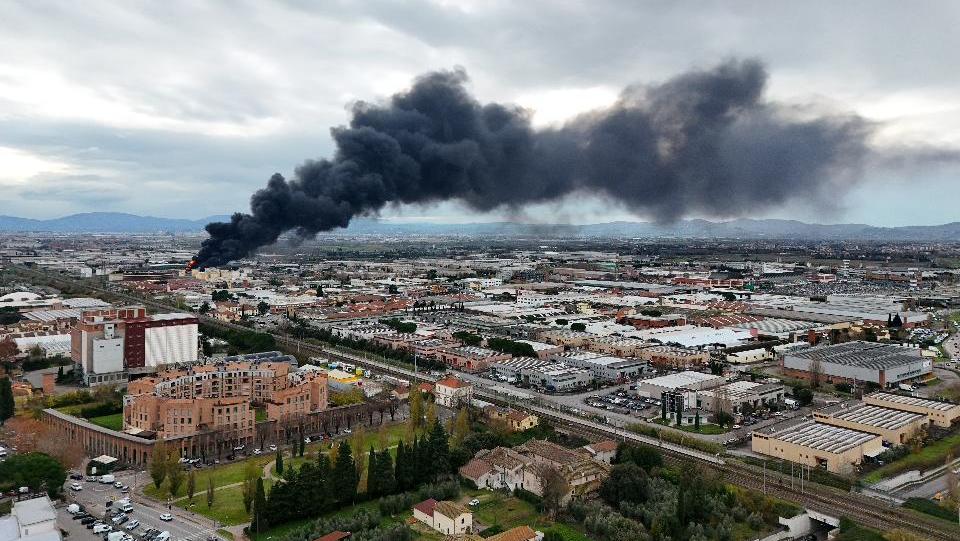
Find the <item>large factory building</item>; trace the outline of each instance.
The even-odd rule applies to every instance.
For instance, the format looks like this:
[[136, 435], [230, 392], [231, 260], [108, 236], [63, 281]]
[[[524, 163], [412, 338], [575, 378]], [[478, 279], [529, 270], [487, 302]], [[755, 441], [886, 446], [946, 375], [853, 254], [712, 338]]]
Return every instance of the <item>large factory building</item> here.
[[144, 306], [127, 306], [129, 307], [86, 310], [81, 313], [78, 323], [71, 331], [71, 358], [82, 370], [85, 383], [90, 386], [110, 384], [123, 385], [128, 381], [129, 374], [152, 373], [164, 365], [196, 362], [198, 357], [198, 319], [191, 314], [175, 313], [148, 315]]
[[872, 382], [884, 388], [931, 373], [932, 369], [932, 360], [923, 357], [919, 349], [879, 343], [859, 341], [840, 344], [819, 346], [800, 351], [783, 354], [782, 368], [785, 375], [808, 380], [818, 376], [828, 383], [842, 382], [855, 383]]

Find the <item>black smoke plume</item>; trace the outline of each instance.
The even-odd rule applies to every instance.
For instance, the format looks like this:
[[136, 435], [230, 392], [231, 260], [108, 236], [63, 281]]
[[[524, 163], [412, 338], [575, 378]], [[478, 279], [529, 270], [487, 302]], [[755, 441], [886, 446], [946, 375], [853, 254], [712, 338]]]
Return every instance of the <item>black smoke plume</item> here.
[[277, 173], [251, 199], [251, 214], [234, 214], [229, 222], [207, 224], [208, 237], [195, 260], [201, 266], [221, 265], [244, 257], [290, 230], [303, 237], [348, 225], [354, 216], [375, 214], [387, 205], [459, 200], [478, 210], [517, 209], [532, 203], [555, 200], [578, 191], [593, 194], [659, 221], [671, 221], [689, 214], [730, 217], [763, 210], [797, 197], [830, 200], [826, 197], [854, 177], [866, 154], [871, 125], [858, 116], [831, 115], [803, 116], [802, 111], [762, 99], [767, 73], [760, 62], [733, 60], [709, 70], [685, 73], [660, 84], [628, 87], [613, 106], [579, 116], [559, 128], [533, 130], [528, 111], [510, 104], [481, 104], [466, 91], [467, 74], [461, 69], [429, 73], [416, 79], [412, 87], [381, 104], [360, 102], [353, 106], [350, 126], [331, 129], [337, 149], [333, 158], [304, 162], [289, 181]]

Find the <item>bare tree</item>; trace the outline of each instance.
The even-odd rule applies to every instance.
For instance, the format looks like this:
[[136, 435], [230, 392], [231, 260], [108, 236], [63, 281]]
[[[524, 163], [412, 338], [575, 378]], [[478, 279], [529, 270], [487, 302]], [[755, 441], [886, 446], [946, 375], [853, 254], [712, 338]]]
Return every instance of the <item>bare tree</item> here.
[[819, 359], [813, 359], [810, 364], [808, 368], [810, 375], [810, 379], [811, 387], [818, 390], [821, 384], [822, 372], [822, 367], [821, 363]]
[[553, 518], [561, 507], [570, 492], [570, 487], [566, 479], [558, 468], [552, 466], [542, 465], [539, 469], [538, 474], [541, 487], [541, 491], [544, 508], [550, 518]]

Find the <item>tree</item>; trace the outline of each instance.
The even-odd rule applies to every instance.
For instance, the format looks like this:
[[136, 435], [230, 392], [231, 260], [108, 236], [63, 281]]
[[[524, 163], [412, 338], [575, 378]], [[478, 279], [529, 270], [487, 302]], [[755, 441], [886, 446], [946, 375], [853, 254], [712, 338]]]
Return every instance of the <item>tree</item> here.
[[[212, 475], [208, 475], [207, 477], [206, 498], [207, 508], [210, 509], [214, 502], [215, 493], [213, 477]], [[249, 513], [250, 504], [245, 501], [245, 510]]]
[[417, 385], [410, 389], [409, 402], [409, 411], [410, 415], [409, 424], [410, 433], [412, 434], [422, 427], [424, 410], [423, 399], [423, 394]]
[[429, 401], [426, 408], [425, 420], [426, 426], [432, 427], [438, 419], [437, 413], [436, 406], [435, 402]]
[[54, 458], [44, 453], [38, 452], [17, 453], [0, 464], [0, 477], [6, 485], [8, 481], [13, 487], [27, 486], [31, 491], [37, 492], [44, 488], [51, 498], [58, 497], [67, 478], [65, 469], [61, 463]]
[[332, 482], [335, 494], [339, 503], [344, 504], [353, 504], [356, 498], [357, 486], [359, 481], [355, 464], [349, 442], [345, 441], [340, 444], [336, 462], [333, 467]]
[[190, 502], [192, 504], [196, 489], [196, 469], [191, 469], [187, 477], [187, 495]]
[[164, 440], [159, 440], [154, 446], [149, 469], [151, 477], [156, 489], [159, 489], [167, 475], [167, 464], [168, 454]]
[[542, 465], [539, 469], [539, 478], [541, 485], [542, 497], [544, 508], [550, 518], [555, 516], [557, 511], [561, 508], [562, 504], [570, 490], [570, 488], [566, 480], [558, 469], [552, 466]]
[[257, 310], [259, 315], [265, 315], [268, 311], [269, 313], [270, 308], [269, 304], [264, 301], [260, 301], [257, 306]]
[[635, 464], [629, 463], [615, 465], [610, 474], [601, 484], [599, 492], [600, 497], [610, 505], [618, 508], [621, 502], [628, 502], [636, 504], [645, 502], [649, 497], [649, 480], [646, 471]]
[[198, 312], [201, 314], [208, 314], [211, 309], [209, 302], [205, 301], [199, 306]]
[[663, 466], [663, 455], [655, 448], [645, 445], [637, 445], [625, 443], [621, 443], [618, 447], [614, 461], [615, 464], [632, 463], [649, 472], [654, 468]]
[[212, 293], [211, 297], [214, 302], [223, 302], [232, 300], [232, 295], [228, 291], [224, 290], [217, 290]]
[[12, 362], [13, 360], [19, 352], [18, 346], [12, 338], [8, 336], [4, 340], [0, 341], [0, 361]]
[[582, 332], [586, 331], [586, 325], [583, 323], [576, 322], [570, 324], [570, 329], [573, 331], [578, 332]]
[[166, 474], [170, 496], [175, 496], [178, 492], [179, 488], [184, 480], [184, 473], [183, 464], [179, 461], [179, 457], [175, 450], [171, 450], [166, 466]]
[[299, 440], [299, 457], [303, 457], [305, 453], [305, 447], [306, 443], [305, 438], [303, 434], [301, 429]]
[[466, 407], [462, 407], [458, 412], [451, 428], [451, 445], [457, 448], [461, 447], [465, 438], [470, 432], [469, 414], [468, 413]]
[[267, 510], [267, 502], [262, 477], [258, 477], [256, 484], [256, 488], [253, 509], [253, 516], [251, 522], [250, 529], [255, 532], [259, 533], [265, 530], [269, 527], [268, 521], [266, 516]]
[[0, 381], [0, 427], [10, 418], [14, 416], [15, 410], [15, 403], [12, 388], [12, 384], [9, 377], [3, 377]]
[[276, 453], [275, 466], [275, 470], [277, 474], [282, 476], [284, 472], [284, 466], [282, 452], [278, 449]]
[[434, 420], [427, 444], [430, 460], [429, 465], [432, 470], [431, 478], [435, 478], [439, 475], [447, 475], [450, 471], [450, 461], [448, 436], [439, 420]]
[[813, 359], [808, 367], [808, 371], [810, 375], [810, 384], [813, 389], [817, 389], [821, 386], [822, 367], [821, 363], [819, 359]]
[[250, 513], [255, 495], [256, 491], [256, 481], [260, 473], [259, 469], [253, 461], [246, 461], [244, 467], [244, 479], [241, 486], [243, 503], [246, 513]]

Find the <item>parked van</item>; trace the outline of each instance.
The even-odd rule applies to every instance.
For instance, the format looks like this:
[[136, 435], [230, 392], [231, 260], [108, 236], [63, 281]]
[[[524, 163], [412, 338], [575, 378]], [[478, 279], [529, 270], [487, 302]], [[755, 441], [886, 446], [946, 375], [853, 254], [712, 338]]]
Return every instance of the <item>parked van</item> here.
[[115, 476], [111, 474], [109, 474], [101, 476], [99, 482], [103, 484], [113, 484], [115, 481]]
[[70, 504], [67, 508], [67, 512], [74, 515], [79, 513], [80, 511], [80, 507], [78, 504], [74, 503], [75, 504]]
[[158, 534], [158, 535], [154, 537], [152, 541], [167, 541], [170, 539], [171, 535], [169, 531], [163, 531]]

